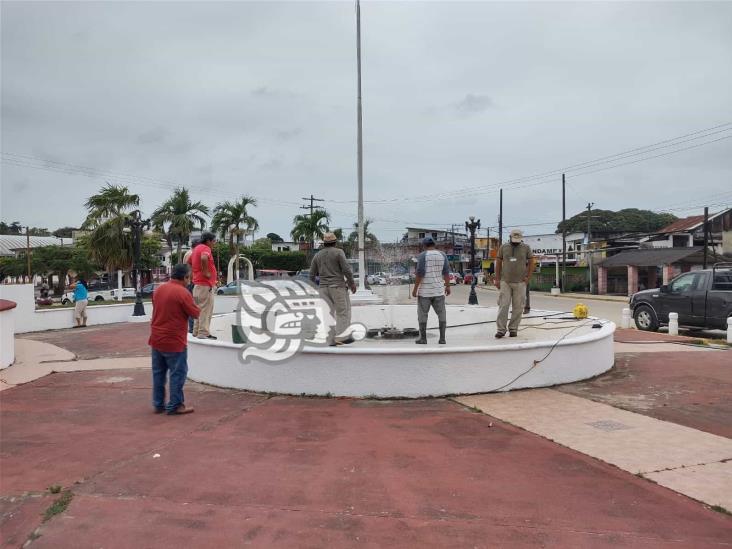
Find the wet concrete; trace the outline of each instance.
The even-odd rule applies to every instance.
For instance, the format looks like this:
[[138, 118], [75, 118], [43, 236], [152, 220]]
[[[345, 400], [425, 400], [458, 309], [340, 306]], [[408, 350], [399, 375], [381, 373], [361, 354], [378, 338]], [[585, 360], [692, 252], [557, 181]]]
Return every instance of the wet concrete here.
[[661, 352], [643, 353], [617, 353], [614, 368], [594, 379], [558, 387], [561, 391], [608, 404], [631, 411], [732, 439], [732, 350], [724, 351], [702, 351], [694, 353]]
[[[369, 401], [271, 397], [189, 384], [186, 400], [197, 409], [189, 416], [171, 417], [151, 414], [149, 371], [123, 370], [56, 374], [2, 393], [2, 466], [3, 540], [9, 546], [39, 528], [31, 547], [233, 547], [237, 546], [312, 547], [372, 546], [421, 547], [469, 546], [478, 547], [723, 547], [732, 540], [732, 519], [661, 487], [447, 400]], [[28, 492], [42, 493], [52, 483], [70, 487], [74, 496], [67, 510], [42, 524], [37, 501], [11, 505], [8, 498]]]

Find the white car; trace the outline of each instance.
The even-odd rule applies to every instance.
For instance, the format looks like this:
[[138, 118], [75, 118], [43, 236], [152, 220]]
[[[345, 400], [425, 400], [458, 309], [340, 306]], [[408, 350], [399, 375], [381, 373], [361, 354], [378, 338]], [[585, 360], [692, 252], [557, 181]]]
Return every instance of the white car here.
[[[112, 295], [110, 290], [101, 290], [97, 291], [88, 291], [88, 300], [93, 301], [100, 302], [98, 301], [112, 300]], [[68, 292], [64, 293], [61, 299], [62, 304], [74, 303], [74, 294], [72, 290]]]
[[[122, 291], [122, 299], [129, 298], [136, 298], [136, 292], [135, 288], [127, 287], [129, 288], [122, 288], [121, 293]], [[111, 298], [116, 300], [120, 289], [111, 289]]]

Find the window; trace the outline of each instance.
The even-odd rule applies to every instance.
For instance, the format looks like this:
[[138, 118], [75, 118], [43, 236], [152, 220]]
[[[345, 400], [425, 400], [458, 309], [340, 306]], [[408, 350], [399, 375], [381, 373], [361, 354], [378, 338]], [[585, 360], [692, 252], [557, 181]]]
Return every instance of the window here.
[[689, 273], [680, 276], [670, 283], [669, 288], [670, 293], [678, 294], [687, 292], [695, 288], [699, 277], [699, 273]]
[[436, 240], [437, 238], [437, 232], [433, 232], [431, 233], [433, 238], [434, 239]]
[[425, 237], [425, 233], [423, 232], [419, 232], [418, 234], [418, 238], [423, 238]]
[[715, 272], [714, 284], [713, 289], [716, 290], [728, 291], [732, 291], [732, 271], [725, 272]]

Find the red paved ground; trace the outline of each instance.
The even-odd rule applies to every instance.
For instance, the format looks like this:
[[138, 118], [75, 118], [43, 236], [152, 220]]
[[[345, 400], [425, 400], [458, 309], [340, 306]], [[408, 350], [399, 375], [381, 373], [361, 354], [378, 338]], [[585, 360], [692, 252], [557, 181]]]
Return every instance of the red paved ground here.
[[559, 390], [650, 416], [726, 437], [732, 439], [732, 350], [726, 351], [703, 351], [691, 353], [656, 352], [650, 353], [620, 353], [616, 355], [615, 368], [592, 380], [561, 386]]
[[143, 323], [124, 323], [94, 326], [84, 328], [59, 330], [23, 334], [19, 337], [46, 342], [68, 350], [76, 354], [79, 359], [90, 359], [104, 357], [125, 357], [144, 356], [149, 354], [150, 350], [147, 344], [150, 330], [149, 322]]
[[150, 414], [148, 372], [130, 370], [56, 374], [2, 393], [2, 470], [0, 474], [3, 543], [17, 548], [41, 522], [38, 512], [51, 500], [28, 497], [20, 506], [8, 497], [40, 492], [53, 483], [71, 487], [75, 497], [66, 511], [40, 526], [31, 547], [75, 548], [212, 547], [339, 547], [361, 545], [371, 547], [682, 547], [728, 547], [732, 539], [732, 519], [656, 485], [446, 400], [376, 401], [268, 397], [190, 384], [187, 400], [198, 409], [192, 416], [172, 417]]

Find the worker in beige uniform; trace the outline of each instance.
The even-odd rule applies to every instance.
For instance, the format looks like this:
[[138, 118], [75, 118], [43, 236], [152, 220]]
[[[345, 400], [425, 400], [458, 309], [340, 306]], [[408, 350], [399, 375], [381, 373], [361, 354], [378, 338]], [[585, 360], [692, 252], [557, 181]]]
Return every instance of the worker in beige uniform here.
[[[502, 245], [497, 253], [495, 284], [499, 292], [496, 338], [503, 338], [508, 330], [510, 337], [516, 337], [523, 313], [526, 297], [526, 289], [535, 266], [535, 262], [531, 248], [523, 242], [523, 234], [521, 230], [515, 229], [510, 232], [510, 242]], [[509, 307], [511, 308], [511, 317], [508, 321]]]
[[336, 321], [335, 333], [331, 330], [329, 337], [329, 346], [352, 343], [354, 339], [349, 336], [344, 338], [341, 336], [351, 324], [351, 307], [348, 289], [355, 294], [356, 288], [352, 271], [347, 261], [344, 251], [336, 247], [337, 239], [334, 233], [328, 231], [323, 238], [323, 247], [314, 257], [311, 263], [309, 275], [313, 284], [319, 276], [319, 296], [327, 302]]

